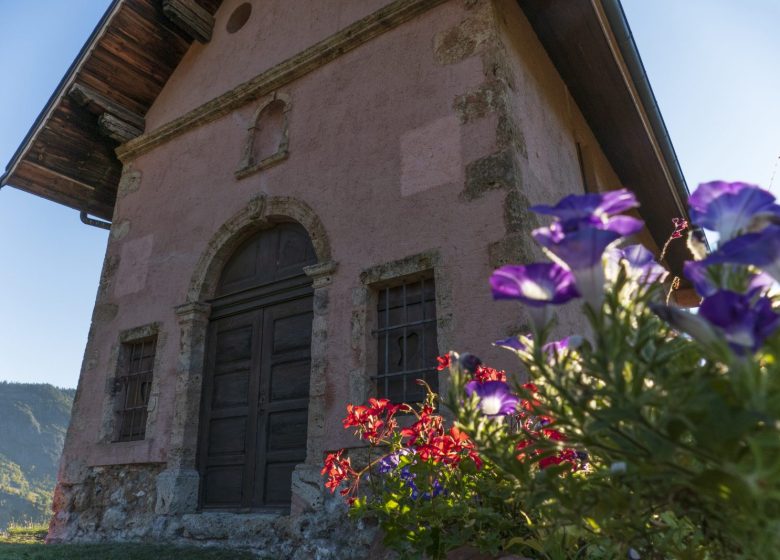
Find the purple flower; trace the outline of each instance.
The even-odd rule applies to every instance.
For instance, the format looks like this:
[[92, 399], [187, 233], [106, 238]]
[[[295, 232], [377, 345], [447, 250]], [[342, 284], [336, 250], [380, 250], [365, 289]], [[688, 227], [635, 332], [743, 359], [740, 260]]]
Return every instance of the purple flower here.
[[480, 382], [473, 380], [465, 385], [466, 393], [470, 396], [476, 393], [479, 398], [479, 406], [482, 413], [489, 417], [503, 416], [514, 412], [519, 402], [519, 398], [511, 392], [509, 385], [502, 381], [494, 381]]
[[706, 262], [702, 261], [685, 261], [683, 268], [684, 276], [693, 283], [694, 288], [699, 295], [703, 297], [707, 297], [713, 294], [717, 291], [718, 287], [710, 272]]
[[593, 217], [600, 219], [637, 207], [638, 203], [634, 194], [626, 189], [622, 189], [599, 194], [569, 195], [560, 200], [555, 206], [541, 205], [532, 206], [531, 210], [540, 214], [554, 216], [563, 221], [573, 220], [587, 220]]
[[494, 271], [490, 279], [494, 299], [518, 299], [531, 307], [539, 307], [551, 304], [555, 305], [565, 303], [579, 295], [574, 285], [574, 279], [571, 273], [562, 267], [551, 263], [536, 263], [528, 265], [505, 265]]
[[430, 500], [442, 494], [443, 493], [447, 493], [445, 489], [438, 479], [434, 479], [432, 486], [432, 491], [423, 493], [421, 497], [424, 500]]
[[[569, 336], [557, 341], [552, 341], [547, 343], [542, 346], [542, 352], [546, 353], [550, 359], [569, 348], [576, 348], [581, 344], [583, 340], [581, 336]], [[494, 345], [508, 349], [517, 353], [526, 353], [532, 351], [527, 345], [517, 337], [510, 337], [505, 339], [500, 340], [493, 343]], [[533, 334], [528, 334], [523, 337], [529, 340], [533, 340]]]
[[607, 247], [621, 238], [620, 234], [607, 230], [602, 230], [588, 227], [559, 236], [552, 227], [535, 229], [532, 234], [536, 241], [545, 248], [552, 258], [571, 270], [575, 279], [577, 290], [593, 308], [600, 308], [603, 295], [605, 277], [603, 259], [604, 252]]
[[780, 281], [780, 226], [771, 225], [756, 233], [744, 234], [725, 243], [715, 252], [702, 261], [705, 265], [729, 263], [733, 264], [752, 265], [760, 268], [773, 277], [776, 281]]
[[400, 462], [401, 456], [410, 454], [412, 450], [406, 449], [401, 449], [393, 453], [387, 455], [378, 462], [377, 467], [377, 472], [380, 474], [387, 474], [397, 468]]
[[756, 351], [763, 343], [780, 325], [780, 317], [772, 309], [771, 299], [764, 297], [754, 298], [749, 295], [740, 294], [730, 291], [722, 290], [704, 299], [699, 308], [699, 314], [712, 325], [717, 328], [735, 352], [742, 354], [748, 351]]
[[775, 196], [755, 185], [738, 182], [713, 181], [701, 184], [689, 198], [691, 218], [694, 223], [710, 230], [718, 232], [722, 241], [728, 241], [741, 232], [747, 231], [754, 225], [768, 219], [780, 218], [780, 207], [775, 202]]
[[640, 244], [634, 244], [626, 247], [622, 249], [622, 257], [628, 265], [630, 275], [643, 283], [663, 282], [669, 272], [664, 267], [657, 263], [652, 252]]
[[690, 335], [706, 346], [724, 339], [735, 353], [742, 355], [749, 351], [755, 352], [780, 325], [780, 316], [772, 311], [771, 300], [766, 297], [757, 297], [753, 294], [741, 294], [726, 290], [721, 290], [704, 299], [700, 306], [698, 315], [686, 312], [676, 308], [658, 305], [651, 305], [652, 310], [673, 327]]
[[[529, 350], [528, 346], [521, 341], [518, 337], [514, 336], [499, 340], [494, 342], [493, 345], [501, 347], [517, 352], [526, 352]], [[531, 335], [526, 335], [527, 338], [531, 338]]]
[[547, 324], [550, 318], [550, 311], [547, 305], [557, 305], [565, 303], [579, 295], [574, 283], [574, 277], [567, 269], [552, 263], [536, 263], [528, 265], [505, 265], [494, 271], [490, 279], [494, 299], [517, 299], [529, 306], [529, 313], [536, 328], [541, 331]]

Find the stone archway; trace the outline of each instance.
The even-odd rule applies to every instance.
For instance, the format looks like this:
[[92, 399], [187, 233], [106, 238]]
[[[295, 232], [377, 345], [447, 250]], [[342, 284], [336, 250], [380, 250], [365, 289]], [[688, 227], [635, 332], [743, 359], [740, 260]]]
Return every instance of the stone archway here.
[[283, 221], [295, 221], [308, 232], [318, 263], [305, 267], [304, 272], [312, 279], [314, 303], [311, 349], [311, 367], [306, 462], [293, 473], [293, 513], [318, 505], [320, 494], [312, 491], [312, 481], [319, 485], [317, 466], [322, 458], [322, 444], [324, 436], [324, 382], [328, 364], [326, 353], [328, 287], [336, 268], [327, 234], [319, 218], [306, 203], [291, 197], [269, 197], [261, 195], [254, 198], [215, 232], [194, 269], [184, 303], [175, 308], [180, 328], [180, 341], [174, 411], [169, 443], [167, 468], [158, 476], [156, 512], [162, 514], [180, 514], [197, 512], [198, 506], [198, 492], [200, 481], [196, 461], [208, 322], [211, 307], [207, 302], [216, 292], [220, 274], [230, 256], [253, 233]]

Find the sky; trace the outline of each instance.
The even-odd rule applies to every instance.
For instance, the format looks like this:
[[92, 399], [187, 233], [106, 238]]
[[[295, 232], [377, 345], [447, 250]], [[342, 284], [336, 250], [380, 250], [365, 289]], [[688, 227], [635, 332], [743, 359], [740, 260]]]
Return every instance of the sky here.
[[[690, 189], [700, 182], [716, 179], [741, 180], [768, 186], [780, 152], [780, 0], [623, 0], [623, 6]], [[7, 186], [0, 193], [0, 380], [49, 383], [63, 387], [76, 387], [107, 240], [107, 231], [81, 224], [77, 212]], [[0, 21], [4, 21], [0, 51], [0, 166], [4, 168], [108, 5], [110, 0], [0, 0]], [[780, 195], [780, 169], [771, 190]]]

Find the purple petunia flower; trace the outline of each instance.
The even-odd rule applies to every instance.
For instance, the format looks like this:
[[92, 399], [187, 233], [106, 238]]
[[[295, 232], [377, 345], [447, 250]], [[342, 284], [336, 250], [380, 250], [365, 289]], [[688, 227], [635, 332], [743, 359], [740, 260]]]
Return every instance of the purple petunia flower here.
[[[716, 274], [710, 266], [716, 264], [731, 262], [728, 255], [723, 255], [720, 249], [705, 259], [698, 261], [686, 261], [683, 268], [684, 274], [693, 284], [695, 290], [701, 297], [709, 297], [719, 290], [719, 280]], [[762, 272], [748, 276], [744, 292], [749, 295], [754, 295], [765, 291], [772, 286], [773, 280], [769, 275]], [[728, 243], [739, 241], [742, 236]]]
[[532, 211], [541, 214], [554, 216], [563, 221], [573, 220], [587, 220], [592, 217], [600, 219], [639, 206], [634, 194], [626, 189], [622, 189], [599, 194], [569, 195], [560, 200], [555, 206], [537, 205], [531, 207]]
[[691, 218], [693, 222], [707, 229], [717, 232], [723, 242], [730, 240], [741, 232], [748, 231], [756, 224], [768, 219], [780, 219], [780, 207], [775, 202], [775, 197], [767, 191], [755, 185], [739, 182], [714, 181], [701, 184], [689, 198]]
[[707, 297], [715, 293], [718, 289], [717, 283], [711, 275], [707, 264], [703, 261], [686, 261], [683, 266], [683, 271], [686, 278], [692, 282], [695, 290], [701, 297]]
[[740, 354], [750, 351], [755, 352], [763, 343], [780, 325], [780, 316], [773, 311], [771, 300], [766, 297], [753, 298], [749, 295], [741, 294], [726, 290], [722, 290], [704, 299], [699, 308], [699, 314], [720, 331], [733, 350]]
[[641, 244], [636, 244], [622, 248], [622, 255], [628, 265], [630, 275], [643, 283], [663, 282], [668, 275], [668, 271], [656, 261], [653, 253]]
[[780, 226], [771, 225], [756, 233], [744, 234], [725, 243], [715, 252], [702, 261], [705, 265], [726, 263], [733, 264], [752, 265], [762, 269], [776, 280], [780, 282]]
[[652, 310], [673, 327], [687, 333], [705, 345], [710, 345], [724, 339], [735, 353], [742, 355], [749, 351], [755, 352], [780, 325], [780, 317], [772, 309], [771, 300], [766, 297], [755, 297], [754, 293], [742, 294], [726, 290], [721, 290], [704, 299], [700, 306], [698, 315], [686, 312], [676, 308], [659, 305], [651, 305]]
[[536, 263], [528, 265], [506, 265], [499, 268], [491, 275], [490, 282], [494, 299], [517, 299], [529, 306], [529, 314], [537, 329], [541, 330], [545, 327], [550, 317], [549, 305], [560, 305], [580, 295], [574, 283], [574, 276], [567, 269], [552, 263]]
[[502, 381], [494, 381], [480, 382], [473, 380], [465, 385], [466, 393], [470, 396], [476, 393], [479, 398], [479, 406], [482, 413], [489, 417], [493, 417], [502, 416], [513, 413], [516, 409], [519, 402], [519, 398], [511, 392], [509, 385]]
[[547, 250], [551, 257], [571, 270], [574, 276], [577, 289], [587, 302], [596, 309], [600, 307], [603, 296], [605, 277], [603, 261], [604, 252], [608, 246], [620, 239], [621, 235], [612, 231], [589, 228], [584, 228], [559, 237], [553, 228], [538, 228], [532, 232], [534, 239]]
[[574, 279], [571, 273], [564, 268], [552, 263], [537, 263], [528, 265], [505, 265], [494, 271], [490, 279], [494, 299], [517, 299], [532, 307], [539, 307], [551, 304], [555, 305], [565, 303], [579, 295], [574, 285]]

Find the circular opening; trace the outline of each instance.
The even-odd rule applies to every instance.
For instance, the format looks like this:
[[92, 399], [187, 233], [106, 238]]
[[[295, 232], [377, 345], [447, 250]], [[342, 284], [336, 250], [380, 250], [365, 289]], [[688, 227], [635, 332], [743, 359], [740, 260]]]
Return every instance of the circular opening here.
[[243, 3], [236, 8], [232, 13], [229, 18], [226, 25], [226, 30], [231, 34], [236, 32], [244, 26], [250, 17], [252, 10], [252, 5], [249, 3]]

